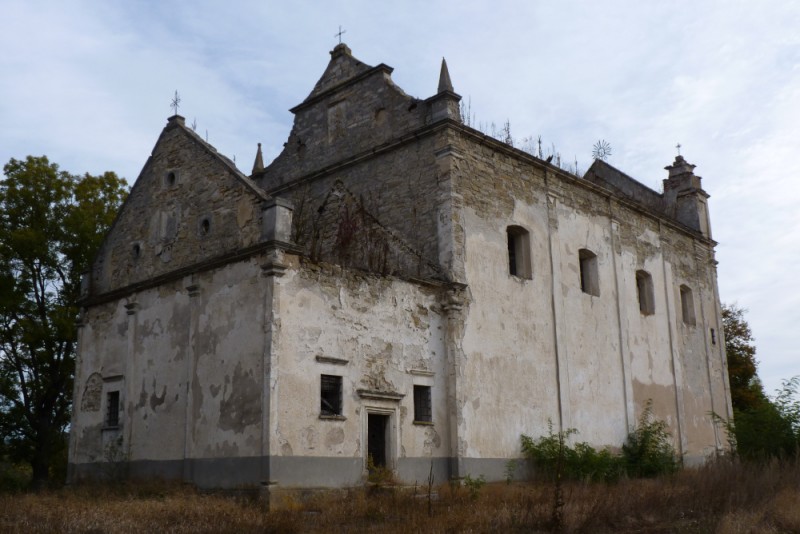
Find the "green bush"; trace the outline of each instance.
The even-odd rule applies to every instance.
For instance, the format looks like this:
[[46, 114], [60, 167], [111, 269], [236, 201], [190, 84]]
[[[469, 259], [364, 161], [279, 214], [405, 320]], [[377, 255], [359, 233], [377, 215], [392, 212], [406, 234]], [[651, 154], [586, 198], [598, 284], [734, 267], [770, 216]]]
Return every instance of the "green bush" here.
[[533, 462], [534, 467], [538, 473], [551, 478], [558, 478], [562, 477], [590, 481], [612, 481], [618, 479], [623, 472], [621, 458], [607, 449], [597, 450], [584, 441], [571, 446], [567, 442], [569, 437], [577, 433], [577, 429], [568, 429], [554, 434], [551, 421], [548, 421], [548, 434], [535, 440], [529, 436], [523, 434], [521, 438], [522, 442], [522, 450], [526, 457]]
[[652, 403], [649, 399], [640, 418], [637, 428], [630, 432], [622, 449], [626, 473], [631, 477], [653, 477], [673, 473], [679, 469], [680, 465], [665, 422], [660, 420], [654, 420], [652, 414]]
[[0, 493], [17, 493], [25, 490], [30, 487], [31, 479], [31, 470], [29, 465], [23, 464], [16, 464], [0, 458]]
[[569, 429], [553, 433], [552, 421], [548, 421], [548, 434], [537, 439], [523, 434], [521, 437], [523, 454], [532, 462], [537, 473], [552, 478], [566, 478], [589, 481], [614, 481], [625, 475], [631, 477], [651, 477], [675, 472], [681, 466], [671, 442], [665, 421], [653, 420], [651, 402], [648, 401], [636, 428], [632, 429], [622, 447], [622, 455], [618, 454], [607, 448], [598, 450], [584, 441], [571, 445], [567, 442], [569, 437], [578, 433], [576, 429]]
[[782, 459], [793, 458], [800, 454], [800, 402], [797, 398], [800, 387], [800, 375], [783, 382], [782, 386], [772, 398], [762, 395], [758, 401], [744, 409], [734, 408], [734, 416], [732, 421], [726, 420], [714, 413], [715, 419], [723, 425], [728, 435], [728, 440], [732, 450], [736, 452], [740, 458], [750, 461], [765, 461], [777, 458]]

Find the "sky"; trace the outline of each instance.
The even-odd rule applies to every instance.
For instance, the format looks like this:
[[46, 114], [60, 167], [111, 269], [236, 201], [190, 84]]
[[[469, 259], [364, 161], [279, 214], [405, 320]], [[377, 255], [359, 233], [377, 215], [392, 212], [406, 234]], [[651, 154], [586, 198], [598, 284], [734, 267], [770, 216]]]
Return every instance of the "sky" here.
[[558, 0], [496, 1], [239, 1], [80, 1], [3, 0], [0, 14], [0, 164], [29, 155], [45, 155], [71, 173], [115, 171], [133, 184], [172, 111], [170, 104], [176, 90], [180, 97], [179, 113], [218, 149], [249, 175], [259, 141], [263, 144], [265, 163], [278, 155], [294, 120], [289, 109], [303, 101], [325, 69], [341, 25], [342, 39], [361, 62], [394, 66], [393, 80], [408, 94], [424, 99], [436, 93], [441, 58], [446, 58], [454, 88], [469, 105], [474, 123], [486, 130], [508, 123], [518, 146], [541, 135], [544, 146], [585, 171], [592, 162], [592, 146], [604, 139], [613, 148], [607, 162], [658, 191], [678, 150], [693, 165], [707, 192], [717, 255], [721, 301], [743, 307], [756, 340], [760, 376], [770, 394], [786, 379], [800, 374], [800, 355], [794, 333], [800, 326], [800, 206], [800, 2], [787, 0], [591, 1]]

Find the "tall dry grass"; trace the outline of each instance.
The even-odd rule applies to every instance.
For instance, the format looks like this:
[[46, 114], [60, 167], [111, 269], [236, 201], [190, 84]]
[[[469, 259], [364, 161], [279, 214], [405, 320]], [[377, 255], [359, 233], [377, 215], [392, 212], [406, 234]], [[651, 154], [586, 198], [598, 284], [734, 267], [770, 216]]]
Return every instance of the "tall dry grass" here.
[[[256, 532], [550, 532], [555, 489], [551, 483], [537, 482], [523, 484], [487, 484], [475, 495], [466, 488], [448, 484], [440, 485], [429, 516], [428, 500], [422, 489], [354, 489], [343, 494], [320, 495], [304, 502], [287, 500], [285, 509], [268, 512], [255, 500], [204, 494], [184, 485], [126, 484], [115, 486], [83, 486], [36, 494], [0, 495], [0, 532], [130, 533]], [[668, 478], [644, 480], [623, 480], [613, 484], [564, 483], [563, 532], [670, 532], [765, 533], [800, 532], [800, 466], [796, 463], [741, 464], [721, 462], [698, 469], [686, 470]]]

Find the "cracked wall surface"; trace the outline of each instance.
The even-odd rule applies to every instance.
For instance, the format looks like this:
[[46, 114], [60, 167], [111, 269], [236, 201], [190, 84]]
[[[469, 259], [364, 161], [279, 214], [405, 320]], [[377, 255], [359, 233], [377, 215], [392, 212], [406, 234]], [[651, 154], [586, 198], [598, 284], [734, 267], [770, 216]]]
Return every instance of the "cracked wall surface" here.
[[[366, 478], [369, 418], [384, 423], [387, 463], [406, 482], [425, 480], [432, 468], [438, 480], [467, 475], [503, 479], [507, 460], [520, 457], [520, 435], [541, 436], [552, 427], [578, 429], [577, 439], [599, 446], [619, 447], [649, 401], [688, 464], [722, 453], [727, 441], [709, 413], [731, 416], [707, 198], [691, 165], [679, 156], [669, 168], [664, 194], [653, 191], [605, 163], [597, 162], [580, 178], [462, 124], [449, 80], [428, 100], [413, 99], [393, 84], [389, 66], [365, 66], [341, 44], [309, 97], [293, 109], [296, 121], [282, 152], [264, 169], [260, 152], [249, 178], [175, 117], [170, 118], [94, 264], [84, 289], [69, 460], [73, 479], [123, 459], [137, 475], [175, 478], [210, 487], [268, 486], [272, 488], [349, 486]], [[340, 414], [321, 409], [321, 375], [340, 377], [342, 398]], [[529, 273], [510, 275], [509, 236], [524, 233]], [[582, 291], [580, 250], [595, 254], [597, 291]], [[414, 421], [414, 386], [430, 387], [432, 420]], [[636, 272], [646, 271], [652, 285], [652, 309], [640, 310]], [[684, 320], [681, 287], [692, 292], [694, 320]], [[116, 393], [120, 407], [118, 422], [107, 413]]]

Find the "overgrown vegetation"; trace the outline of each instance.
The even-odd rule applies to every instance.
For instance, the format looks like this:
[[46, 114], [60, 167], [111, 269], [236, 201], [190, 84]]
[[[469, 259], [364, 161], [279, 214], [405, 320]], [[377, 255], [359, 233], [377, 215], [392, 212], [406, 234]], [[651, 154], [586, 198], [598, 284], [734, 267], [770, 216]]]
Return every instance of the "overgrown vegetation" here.
[[678, 470], [680, 463], [672, 444], [670, 435], [666, 429], [666, 423], [653, 417], [651, 402], [647, 402], [636, 427], [632, 429], [621, 449], [621, 453], [617, 453], [608, 448], [598, 450], [584, 441], [569, 445], [570, 437], [579, 433], [575, 428], [554, 432], [550, 421], [548, 427], [548, 434], [537, 439], [522, 434], [522, 452], [532, 462], [536, 475], [555, 480], [562, 478], [592, 482], [614, 482], [624, 475], [631, 478], [652, 477], [673, 473]]
[[[550, 483], [501, 483], [484, 485], [477, 500], [461, 487], [453, 493], [448, 483], [434, 487], [436, 496], [432, 503], [409, 490], [395, 489], [375, 493], [362, 489], [298, 500], [290, 508], [268, 512], [259, 501], [205, 494], [184, 486], [151, 484], [117, 484], [106, 486], [80, 486], [36, 494], [0, 495], [0, 530], [15, 532], [170, 532], [174, 533], [215, 532], [312, 532], [551, 532], [552, 487]], [[688, 469], [662, 479], [621, 479], [614, 484], [565, 481], [561, 531], [574, 533], [687, 532], [691, 533], [800, 532], [800, 469], [796, 463], [774, 461], [758, 466], [746, 463], [720, 462], [698, 469]]]
[[800, 453], [800, 398], [797, 393], [800, 388], [800, 377], [795, 377], [784, 381], [781, 387], [771, 399], [766, 393], [757, 374], [756, 348], [751, 330], [744, 317], [745, 310], [735, 305], [723, 305], [722, 310], [731, 394], [734, 416], [733, 421], [721, 420], [727, 431], [732, 445], [742, 459], [753, 461], [763, 461], [775, 458], [792, 458]]
[[549, 147], [545, 146], [541, 135], [524, 137], [520, 139], [515, 138], [511, 132], [510, 120], [506, 120], [500, 128], [494, 122], [488, 123], [477, 120], [471, 106], [471, 99], [462, 100], [460, 104], [460, 111], [462, 120], [466, 126], [476, 129], [482, 133], [508, 145], [528, 153], [558, 167], [563, 170], [576, 176], [582, 176], [578, 164], [577, 155], [569, 162], [556, 148], [555, 144], [551, 143]]

